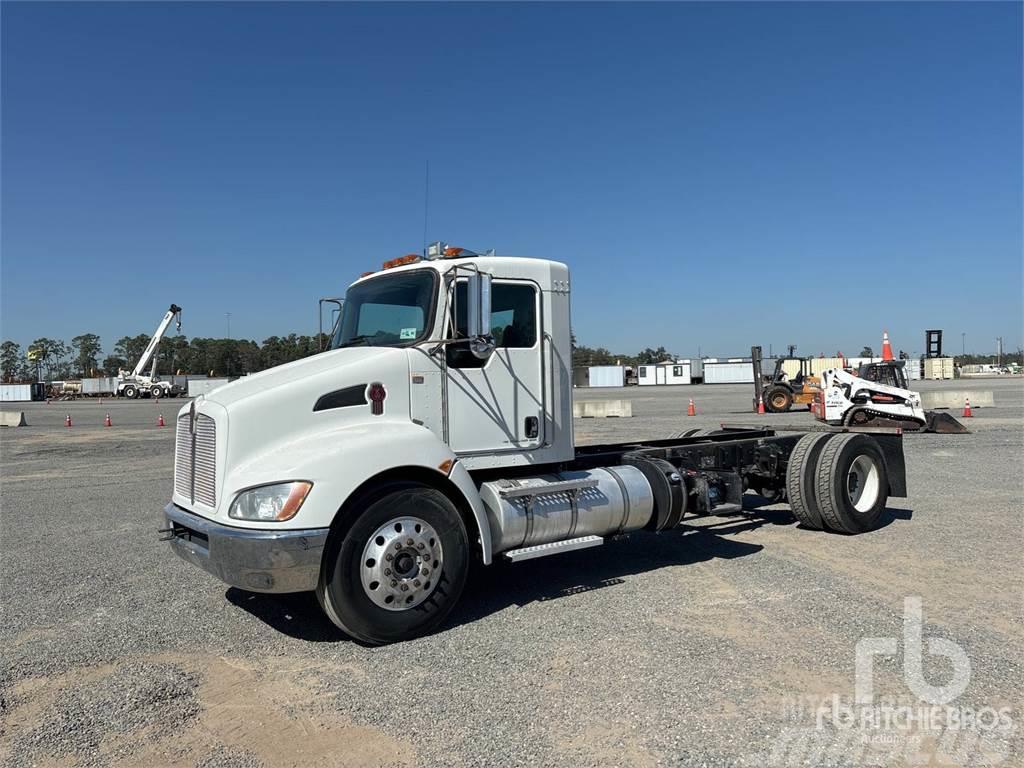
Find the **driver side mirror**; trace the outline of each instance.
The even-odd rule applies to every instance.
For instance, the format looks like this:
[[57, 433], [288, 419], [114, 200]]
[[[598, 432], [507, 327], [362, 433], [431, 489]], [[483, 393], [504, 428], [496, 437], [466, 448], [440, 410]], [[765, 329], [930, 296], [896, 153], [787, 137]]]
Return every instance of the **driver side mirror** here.
[[467, 331], [470, 338], [470, 349], [475, 356], [481, 359], [485, 358], [493, 351], [494, 343], [490, 336], [491, 306], [491, 275], [475, 272], [468, 278], [467, 291]]

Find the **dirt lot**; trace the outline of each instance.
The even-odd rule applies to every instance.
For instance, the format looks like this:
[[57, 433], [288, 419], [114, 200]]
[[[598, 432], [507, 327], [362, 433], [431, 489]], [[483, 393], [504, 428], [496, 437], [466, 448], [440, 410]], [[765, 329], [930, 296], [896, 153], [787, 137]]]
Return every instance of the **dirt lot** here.
[[[478, 569], [452, 619], [434, 636], [380, 649], [351, 643], [324, 619], [312, 595], [261, 596], [230, 589], [176, 558], [156, 537], [157, 514], [171, 494], [173, 429], [155, 426], [161, 412], [169, 425], [180, 402], [4, 404], [27, 412], [29, 427], [0, 432], [2, 620], [0, 624], [0, 764], [7, 766], [348, 766], [967, 765], [1024, 763], [1022, 744], [1022, 467], [1024, 455], [1024, 384], [1020, 379], [989, 379], [962, 385], [995, 391], [995, 407], [978, 410], [964, 436], [908, 435], [905, 440], [910, 498], [891, 500], [884, 528], [852, 538], [799, 529], [781, 506], [754, 508], [744, 515], [688, 519], [673, 533], [626, 536], [598, 548], [516, 565]], [[730, 423], [805, 424], [808, 414], [750, 415], [748, 386], [703, 386], [576, 392], [579, 398], [629, 397], [635, 418], [576, 421], [580, 443], [667, 435], [691, 427]], [[947, 640], [963, 651], [970, 667], [965, 689], [951, 702], [961, 728], [918, 720], [844, 728], [836, 709], [854, 703], [856, 644], [866, 638], [893, 638], [901, 651], [874, 660], [874, 691], [895, 706], [921, 705], [919, 678], [937, 687], [963, 675]], [[923, 609], [923, 672], [915, 677], [914, 644], [913, 597]], [[698, 417], [684, 417], [689, 397], [697, 402]], [[920, 388], [962, 387], [959, 383], [923, 383]]]

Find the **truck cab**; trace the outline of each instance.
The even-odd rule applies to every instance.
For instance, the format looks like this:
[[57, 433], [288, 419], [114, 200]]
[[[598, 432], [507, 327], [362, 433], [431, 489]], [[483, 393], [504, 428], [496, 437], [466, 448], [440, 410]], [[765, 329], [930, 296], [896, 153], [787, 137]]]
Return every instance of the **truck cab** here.
[[[602, 544], [604, 538], [642, 529], [657, 531], [676, 526], [685, 512], [706, 513], [722, 503], [739, 509], [747, 487], [784, 495], [786, 462], [799, 437], [777, 437], [763, 429], [578, 449], [573, 443], [569, 270], [559, 261], [480, 254], [437, 244], [425, 253], [391, 260], [350, 284], [327, 351], [240, 379], [192, 400], [177, 415], [173, 495], [163, 512], [161, 532], [179, 556], [239, 588], [259, 592], [315, 591], [327, 616], [345, 632], [368, 643], [393, 642], [429, 632], [443, 620], [460, 595], [472, 559], [489, 565], [497, 555], [514, 562]], [[902, 491], [902, 450], [893, 458], [872, 442], [867, 466], [876, 467], [872, 497], [834, 524], [854, 533], [874, 526], [889, 491]]]

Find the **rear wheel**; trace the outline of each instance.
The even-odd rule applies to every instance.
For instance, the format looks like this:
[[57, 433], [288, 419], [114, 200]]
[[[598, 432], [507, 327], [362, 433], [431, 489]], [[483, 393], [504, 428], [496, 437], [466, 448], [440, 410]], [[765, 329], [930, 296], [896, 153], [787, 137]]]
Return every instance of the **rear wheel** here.
[[413, 638], [433, 630], [444, 620], [460, 596], [467, 577], [469, 544], [464, 522], [453, 503], [443, 494], [432, 488], [416, 485], [392, 485], [370, 498], [363, 509], [355, 511], [347, 530], [333, 537], [325, 554], [325, 564], [317, 594], [324, 611], [334, 624], [353, 637], [370, 644], [384, 644]]
[[158, 398], [162, 396], [162, 389], [158, 386], [154, 386], [150, 391], [152, 398]]
[[816, 469], [819, 457], [826, 443], [833, 435], [829, 433], [813, 433], [804, 436], [798, 441], [789, 457], [786, 474], [787, 497], [792, 511], [799, 523], [810, 529], [821, 530], [824, 526], [816, 495]]
[[883, 455], [876, 441], [866, 434], [841, 434], [833, 437], [822, 450], [816, 471], [816, 494], [823, 520], [829, 528], [838, 532], [853, 534], [875, 529], [887, 501], [889, 484]]
[[133, 386], [126, 386], [123, 391], [124, 396], [129, 399], [135, 399], [138, 395], [138, 390]]
[[767, 410], [776, 413], [780, 413], [789, 411], [793, 402], [793, 396], [790, 391], [782, 387], [775, 387], [768, 390], [764, 395], [764, 402]]

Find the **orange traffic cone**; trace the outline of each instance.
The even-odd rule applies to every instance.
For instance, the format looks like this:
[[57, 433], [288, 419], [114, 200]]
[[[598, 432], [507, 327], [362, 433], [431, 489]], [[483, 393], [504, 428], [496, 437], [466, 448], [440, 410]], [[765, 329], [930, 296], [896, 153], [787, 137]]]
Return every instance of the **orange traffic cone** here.
[[882, 361], [892, 361], [894, 358], [887, 331], [883, 331], [882, 350]]
[[163, 417], [161, 413], [158, 417], [157, 427], [164, 427], [165, 425], [164, 417]]
[[969, 402], [969, 398], [965, 398], [965, 405], [963, 410], [962, 417], [967, 418], [973, 417], [971, 407]]
[[760, 415], [764, 415], [766, 412], [764, 403], [763, 399], [763, 395], [759, 397], [757, 409], [757, 413]]
[[696, 410], [694, 400], [690, 397], [687, 412], [687, 416], [696, 416]]
[[111, 427], [112, 423], [111, 418], [109, 414], [106, 414], [104, 422], [104, 426], [107, 427]]
[[65, 421], [65, 426], [69, 428], [73, 427], [71, 415], [67, 413]]

